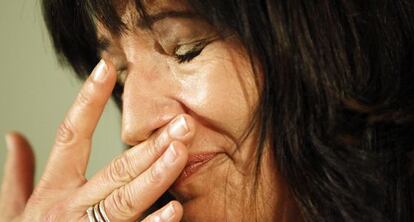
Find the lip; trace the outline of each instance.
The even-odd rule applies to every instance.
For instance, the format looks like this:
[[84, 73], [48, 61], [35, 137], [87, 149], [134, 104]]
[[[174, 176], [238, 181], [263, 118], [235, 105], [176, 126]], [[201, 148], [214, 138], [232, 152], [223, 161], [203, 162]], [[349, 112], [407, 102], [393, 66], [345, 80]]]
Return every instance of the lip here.
[[175, 182], [174, 186], [178, 186], [200, 170], [203, 166], [216, 156], [219, 153], [199, 153], [197, 154], [190, 154], [188, 157], [187, 163], [182, 172], [178, 178]]

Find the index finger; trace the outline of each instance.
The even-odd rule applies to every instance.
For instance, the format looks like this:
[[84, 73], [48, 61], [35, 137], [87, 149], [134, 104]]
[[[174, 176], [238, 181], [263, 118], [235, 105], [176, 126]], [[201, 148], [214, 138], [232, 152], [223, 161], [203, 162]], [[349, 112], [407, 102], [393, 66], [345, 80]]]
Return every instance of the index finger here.
[[61, 189], [64, 186], [78, 186], [85, 181], [84, 176], [90, 152], [92, 136], [101, 115], [114, 87], [116, 80], [116, 75], [112, 64], [101, 60], [92, 73], [85, 82], [75, 101], [69, 110], [64, 120], [58, 129], [54, 146], [53, 147], [43, 176], [41, 181], [53, 187], [58, 185]]

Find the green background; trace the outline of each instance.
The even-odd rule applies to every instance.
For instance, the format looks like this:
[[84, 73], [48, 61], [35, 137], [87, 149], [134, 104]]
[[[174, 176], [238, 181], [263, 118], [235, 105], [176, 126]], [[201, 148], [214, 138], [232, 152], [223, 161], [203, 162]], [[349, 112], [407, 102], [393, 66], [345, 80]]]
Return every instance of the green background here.
[[[18, 131], [24, 133], [30, 141], [35, 151], [36, 159], [36, 181], [38, 181], [43, 170], [55, 136], [57, 126], [59, 125], [81, 86], [81, 82], [76, 79], [72, 71], [68, 68], [62, 68], [58, 63], [53, 50], [41, 15], [40, 0], [2, 0], [0, 4], [0, 174], [2, 178], [7, 151], [4, 136], [8, 131]], [[108, 163], [113, 157], [121, 152], [123, 148], [120, 138], [120, 115], [112, 101], [107, 107], [95, 134], [93, 142], [93, 148], [87, 174], [88, 177]]]

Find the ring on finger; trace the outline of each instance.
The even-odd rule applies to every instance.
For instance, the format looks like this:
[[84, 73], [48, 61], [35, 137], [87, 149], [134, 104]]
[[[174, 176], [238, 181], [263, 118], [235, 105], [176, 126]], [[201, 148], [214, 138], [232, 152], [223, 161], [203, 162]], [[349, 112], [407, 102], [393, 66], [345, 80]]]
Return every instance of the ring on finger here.
[[109, 218], [108, 218], [103, 204], [103, 200], [101, 200], [101, 201], [93, 206], [89, 207], [86, 212], [89, 220], [89, 222], [110, 222]]

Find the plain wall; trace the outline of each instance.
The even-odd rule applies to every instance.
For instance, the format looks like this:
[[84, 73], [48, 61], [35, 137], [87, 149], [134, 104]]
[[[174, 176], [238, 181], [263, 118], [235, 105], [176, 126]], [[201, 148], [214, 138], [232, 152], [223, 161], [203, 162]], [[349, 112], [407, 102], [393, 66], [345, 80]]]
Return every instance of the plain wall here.
[[[30, 141], [35, 151], [36, 159], [36, 181], [38, 181], [43, 170], [56, 133], [56, 129], [62, 120], [68, 108], [76, 96], [81, 85], [80, 81], [76, 79], [74, 73], [68, 68], [64, 69], [59, 66], [41, 15], [40, 0], [1, 0], [0, 5], [0, 175], [2, 179], [7, 148], [5, 144], [4, 135], [10, 131], [18, 131], [23, 133]], [[92, 152], [87, 174], [88, 177], [108, 163], [113, 157], [121, 152], [123, 148], [120, 138], [120, 115], [112, 101], [107, 107], [95, 133]]]

